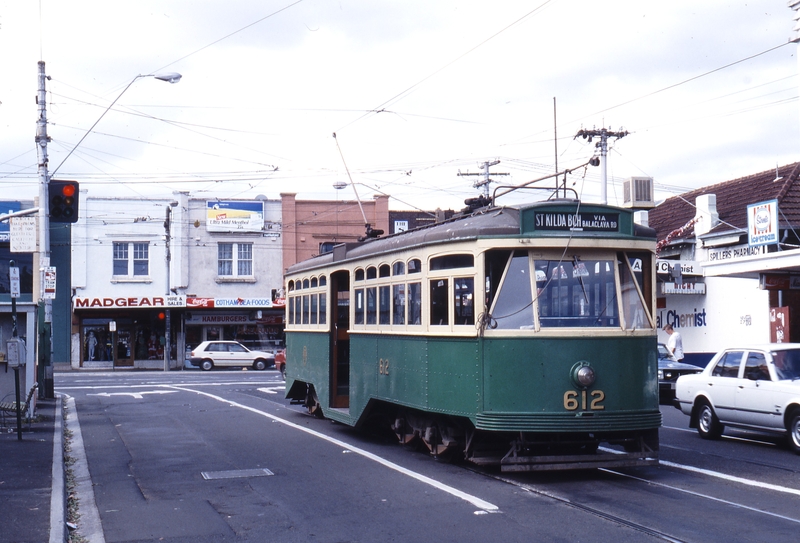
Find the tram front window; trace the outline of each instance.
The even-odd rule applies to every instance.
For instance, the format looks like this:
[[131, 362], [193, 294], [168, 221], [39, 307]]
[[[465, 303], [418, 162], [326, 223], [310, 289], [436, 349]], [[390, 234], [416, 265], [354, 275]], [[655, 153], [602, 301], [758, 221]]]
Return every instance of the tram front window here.
[[536, 273], [540, 327], [615, 327], [619, 326], [615, 280], [614, 262], [604, 260], [582, 260], [576, 256], [570, 259], [543, 261], [537, 259], [534, 263]]
[[[612, 259], [589, 259], [576, 255], [550, 260], [530, 257], [527, 251], [516, 251], [511, 255], [498, 252], [494, 256], [506, 260], [503, 276], [496, 294], [492, 292], [493, 282], [488, 285], [488, 299], [494, 298], [491, 315], [497, 329], [518, 330], [561, 327], [620, 327], [619, 301], [617, 297], [617, 263]], [[623, 289], [626, 305], [626, 317], [629, 305], [635, 314], [641, 315], [642, 305], [636, 306], [637, 295], [635, 287]], [[625, 284], [630, 287], [631, 275], [622, 274]], [[487, 265], [497, 269], [497, 265], [487, 257]], [[538, 327], [534, 320], [538, 315]]]

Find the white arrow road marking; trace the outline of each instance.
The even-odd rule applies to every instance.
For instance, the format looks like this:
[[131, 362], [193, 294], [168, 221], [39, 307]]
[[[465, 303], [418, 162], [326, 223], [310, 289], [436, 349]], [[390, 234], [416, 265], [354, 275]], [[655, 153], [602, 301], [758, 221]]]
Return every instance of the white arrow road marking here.
[[259, 388], [256, 390], [269, 394], [277, 394], [279, 390], [280, 391], [284, 391], [285, 390], [285, 386], [279, 386], [275, 387], [265, 387]]
[[119, 396], [129, 396], [136, 399], [143, 399], [143, 395], [148, 394], [168, 394], [178, 392], [173, 390], [158, 390], [156, 391], [126, 392], [121, 392], [109, 393], [107, 392], [91, 394], [87, 394], [87, 396], [100, 396], [104, 397]]

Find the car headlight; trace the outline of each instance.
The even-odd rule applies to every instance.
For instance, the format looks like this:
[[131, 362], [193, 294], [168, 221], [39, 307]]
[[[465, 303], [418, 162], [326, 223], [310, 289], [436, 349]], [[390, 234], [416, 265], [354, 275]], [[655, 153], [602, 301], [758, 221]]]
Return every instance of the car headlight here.
[[659, 380], [663, 380], [664, 378], [664, 374], [663, 370], [659, 369], [658, 372], [658, 378]]

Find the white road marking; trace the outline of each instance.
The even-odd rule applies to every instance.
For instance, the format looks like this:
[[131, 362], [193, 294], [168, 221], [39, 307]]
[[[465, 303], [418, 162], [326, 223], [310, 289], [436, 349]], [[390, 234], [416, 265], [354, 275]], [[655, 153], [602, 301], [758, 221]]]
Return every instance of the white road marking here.
[[104, 397], [119, 396], [128, 396], [132, 397], [136, 399], [143, 399], [143, 395], [148, 394], [169, 394], [177, 391], [171, 391], [159, 390], [157, 391], [152, 391], [130, 392], [118, 392], [110, 393], [106, 392], [100, 393], [87, 394], [87, 396], [100, 396]]
[[398, 465], [374, 454], [337, 439], [291, 422], [287, 420], [257, 409], [208, 393], [178, 386], [164, 385], [174, 389], [206, 396], [213, 399], [254, 413], [284, 424], [291, 428], [296, 429], [344, 448], [423, 483], [431, 486], [466, 501], [484, 511], [489, 512], [499, 512], [499, 508], [495, 505], [428, 477]]
[[659, 463], [668, 467], [689, 471], [741, 484], [758, 488], [800, 496], [800, 490], [782, 486], [757, 481], [713, 471], [697, 467], [679, 464], [667, 461], [660, 460]]
[[278, 394], [278, 391], [283, 391], [285, 390], [285, 386], [279, 386], [275, 387], [265, 387], [259, 388], [256, 390], [269, 394]]
[[[800, 519], [785, 516], [749, 506], [682, 488], [666, 484], [603, 468], [599, 468], [603, 471], [624, 477], [640, 481], [650, 485], [666, 488], [698, 497], [707, 499], [735, 507], [766, 515], [800, 524]], [[767, 489], [781, 491], [790, 491], [790, 493], [798, 493], [798, 491], [777, 486], [739, 478], [688, 466], [684, 466], [664, 461], [660, 461], [661, 464], [682, 469], [700, 472], [712, 476], [721, 476], [721, 478], [753, 486], [762, 486]]]

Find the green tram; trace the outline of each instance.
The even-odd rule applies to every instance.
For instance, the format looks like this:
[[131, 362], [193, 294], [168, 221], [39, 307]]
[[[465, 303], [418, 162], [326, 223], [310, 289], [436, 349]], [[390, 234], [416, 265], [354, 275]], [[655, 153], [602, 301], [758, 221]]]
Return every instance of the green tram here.
[[658, 432], [661, 422], [658, 400], [655, 306], [655, 231], [634, 223], [633, 211], [564, 198], [518, 206], [488, 206], [421, 229], [335, 246], [333, 251], [291, 266], [286, 273], [287, 398], [305, 405], [310, 412], [357, 428], [376, 423], [392, 429], [402, 443], [421, 441], [434, 456], [457, 454], [476, 464], [499, 465], [504, 472], [650, 465], [658, 463]]

